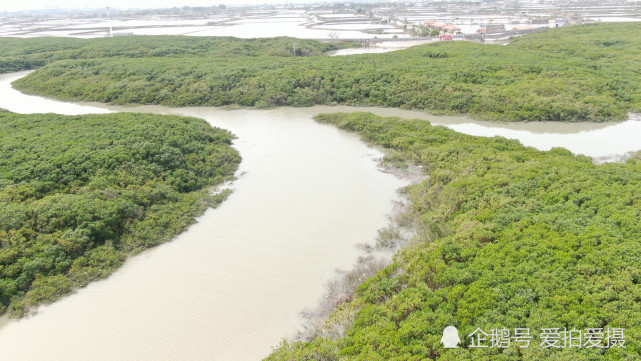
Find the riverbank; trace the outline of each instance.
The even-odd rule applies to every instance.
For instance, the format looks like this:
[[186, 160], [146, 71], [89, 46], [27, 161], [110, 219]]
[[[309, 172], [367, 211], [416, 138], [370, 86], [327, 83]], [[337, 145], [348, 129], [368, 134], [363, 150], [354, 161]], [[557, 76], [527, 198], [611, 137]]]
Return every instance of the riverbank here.
[[[205, 57], [197, 55], [187, 57], [136, 55], [131, 57], [91, 58], [91, 53], [81, 50], [89, 59], [85, 60], [68, 59], [48, 64], [15, 83], [20, 90], [34, 94], [41, 94], [65, 100], [106, 102], [118, 105], [129, 104], [158, 104], [170, 106], [216, 106], [235, 105], [256, 107], [329, 105], [378, 106], [423, 110], [438, 114], [466, 114], [476, 119], [511, 122], [522, 121], [609, 121], [625, 119], [629, 112], [641, 112], [641, 100], [633, 60], [641, 54], [641, 32], [638, 27], [628, 24], [596, 24], [537, 32], [513, 40], [510, 46], [490, 45], [459, 41], [443, 41], [389, 53], [357, 55], [346, 57], [306, 56], [265, 56], [227, 55], [223, 57]], [[182, 44], [178, 40], [175, 45], [179, 49]]]
[[[381, 115], [420, 119], [466, 132], [483, 132], [484, 136], [503, 135], [542, 149], [565, 145], [574, 151], [585, 150], [592, 155], [621, 149], [638, 150], [639, 121], [619, 123], [497, 123], [476, 121], [466, 117], [439, 117], [422, 112], [387, 108], [359, 108], [340, 106], [318, 106], [306, 108], [248, 109], [227, 110], [219, 108], [172, 108], [152, 105], [123, 107], [93, 103], [64, 103], [21, 94], [8, 85], [22, 74], [0, 76], [0, 98], [7, 101], [1, 108], [35, 110], [56, 105], [56, 111], [135, 112], [189, 116], [207, 119], [212, 125], [231, 130], [239, 137], [235, 145], [244, 158], [232, 196], [219, 209], [208, 211], [189, 231], [168, 244], [147, 252], [129, 262], [109, 279], [85, 287], [76, 295], [43, 309], [38, 316], [25, 322], [0, 329], [0, 347], [14, 360], [43, 358], [37, 350], [43, 350], [49, 360], [84, 360], [97, 352], [117, 358], [158, 359], [175, 359], [181, 350], [194, 349], [192, 354], [180, 354], [182, 359], [200, 360], [207, 355], [220, 355], [224, 358], [254, 360], [264, 356], [284, 337], [294, 337], [302, 327], [301, 311], [315, 309], [327, 288], [323, 285], [337, 277], [336, 269], [349, 270], [367, 248], [358, 244], [373, 244], [377, 237], [395, 237], [394, 229], [386, 230], [394, 193], [403, 183], [373, 184], [373, 179], [381, 180], [376, 160], [384, 155], [377, 150], [365, 147], [353, 152], [320, 135], [345, 136], [354, 146], [363, 144], [356, 137], [323, 125], [306, 130], [314, 114], [341, 111], [370, 111]], [[379, 196], [384, 186], [389, 197], [375, 204], [354, 205], [364, 192]], [[329, 183], [340, 182], [333, 189], [346, 191], [335, 194], [341, 202], [327, 201]], [[243, 279], [221, 278], [223, 274], [241, 274], [254, 265], [259, 268]], [[213, 245], [212, 233], [229, 241], [223, 246]], [[394, 164], [407, 161], [392, 152], [387, 159]], [[35, 339], [43, 340], [39, 349], [25, 347]], [[292, 141], [308, 151], [291, 153]], [[249, 215], [246, 204], [264, 204]], [[311, 189], [323, 189], [320, 199], [309, 195]], [[312, 214], [304, 212], [307, 204], [322, 211]], [[256, 229], [254, 238], [238, 231]], [[363, 167], [369, 170], [357, 178], [354, 172]], [[61, 325], [68, 325], [64, 332], [52, 332], [52, 326], [59, 330]], [[237, 260], [228, 254], [251, 254]], [[261, 220], [263, 227], [243, 221]], [[266, 272], [278, 263], [281, 271]], [[335, 161], [347, 161], [343, 167], [337, 167]], [[255, 201], [266, 195], [272, 195], [264, 202]], [[375, 221], [363, 221], [367, 216], [376, 216]], [[328, 253], [328, 239], [335, 251]], [[302, 245], [314, 245], [308, 253]], [[246, 239], [252, 239], [257, 243], [248, 245]], [[120, 353], [108, 351], [116, 346]], [[157, 349], [159, 354], [144, 353]], [[162, 348], [153, 340], [162, 340]], [[292, 259], [284, 256], [296, 252]], [[353, 314], [346, 308], [345, 316]], [[297, 275], [293, 280], [285, 275]]]
[[[625, 347], [585, 348], [570, 349], [573, 360], [634, 358], [641, 354], [638, 339], [633, 336], [639, 334], [638, 279], [641, 272], [637, 259], [641, 252], [637, 239], [641, 233], [641, 225], [633, 215], [638, 213], [641, 205], [631, 199], [641, 183], [641, 165], [637, 156], [624, 164], [593, 165], [589, 158], [575, 156], [563, 149], [542, 152], [503, 138], [488, 138], [467, 136], [417, 120], [379, 117], [368, 113], [320, 114], [316, 119], [359, 134], [367, 141], [385, 147], [399, 159], [426, 168], [429, 178], [406, 189], [410, 202], [406, 216], [417, 220], [411, 244], [394, 254], [394, 262], [363, 283], [351, 297], [341, 300], [316, 333], [302, 341], [285, 341], [267, 360], [287, 360], [321, 356], [328, 359], [340, 357], [361, 360], [401, 358], [406, 359], [471, 359], [500, 357], [511, 360], [533, 357], [549, 358], [567, 351], [540, 347], [539, 327], [556, 327], [622, 329], [627, 334]], [[533, 341], [529, 349], [518, 350], [518, 346], [475, 348], [470, 336], [475, 330], [496, 328], [524, 328], [532, 331]], [[453, 350], [443, 348], [440, 341], [445, 326], [455, 326], [462, 337], [459, 347]]]
[[[497, 136], [519, 140], [523, 145], [542, 150], [549, 150], [555, 147], [563, 147], [574, 153], [591, 157], [595, 163], [611, 162], [623, 159], [630, 153], [641, 149], [636, 134], [641, 133], [641, 114], [630, 113], [627, 120], [622, 122], [497, 122], [480, 121], [464, 116], [437, 116], [424, 112], [403, 109], [368, 107], [337, 106], [316, 106], [301, 108], [291, 108], [285, 107], [267, 110], [277, 112], [281, 109], [310, 117], [320, 113], [364, 111], [387, 117], [396, 116], [405, 118], [426, 120], [435, 125], [442, 125], [461, 133], [478, 136], [490, 137]], [[92, 102], [61, 102], [51, 98], [28, 96], [12, 88], [9, 84], [16, 80], [26, 76], [28, 71], [9, 74], [0, 74], [0, 98], [5, 99], [8, 107], [15, 112], [29, 112], [35, 107], [43, 107], [57, 113], [74, 114], [116, 112], [121, 111], [166, 114], [181, 114], [198, 116], [197, 113], [176, 113], [172, 108], [152, 105], [140, 106], [116, 106]], [[252, 112], [252, 108], [225, 107], [217, 109], [222, 114], [232, 114], [237, 111], [245, 111]], [[195, 111], [208, 108], [193, 107]]]
[[[146, 251], [132, 258], [107, 279], [89, 284], [71, 296], [40, 309], [35, 317], [7, 324], [0, 329], [0, 346], [4, 356], [13, 360], [86, 360], [98, 357], [102, 360], [200, 360], [204, 359], [255, 360], [266, 356], [282, 337], [293, 336], [303, 322], [299, 312], [316, 305], [324, 290], [323, 285], [335, 276], [335, 268], [349, 269], [361, 253], [355, 245], [374, 241], [378, 229], [385, 226], [398, 189], [407, 183], [378, 169], [377, 160], [382, 154], [364, 144], [355, 136], [312, 121], [308, 107], [273, 110], [226, 110], [214, 108], [118, 107], [83, 104], [82, 111], [141, 112], [198, 117], [215, 126], [231, 130], [238, 137], [233, 144], [243, 157], [231, 195], [220, 207], [206, 211], [188, 230], [170, 242]], [[8, 82], [2, 81], [0, 99], [11, 102], [0, 106], [11, 108], [28, 103], [27, 110], [47, 112], [51, 103], [13, 91]], [[79, 111], [74, 107], [58, 102], [57, 111]], [[36, 339], [39, 347], [31, 347]]]
[[76, 116], [46, 114], [29, 115], [1, 112], [0, 153], [7, 155], [0, 160], [0, 214], [0, 235], [3, 245], [0, 251], [0, 314], [8, 309], [12, 317], [21, 317], [43, 304], [54, 302], [93, 281], [105, 278], [124, 263], [126, 259], [144, 249], [166, 242], [183, 231], [208, 207], [215, 207], [225, 199], [229, 192], [211, 194], [209, 189], [232, 177], [240, 161], [240, 155], [230, 146], [233, 136], [226, 131], [211, 128], [202, 120], [172, 116], [151, 116], [143, 114], [111, 114]]

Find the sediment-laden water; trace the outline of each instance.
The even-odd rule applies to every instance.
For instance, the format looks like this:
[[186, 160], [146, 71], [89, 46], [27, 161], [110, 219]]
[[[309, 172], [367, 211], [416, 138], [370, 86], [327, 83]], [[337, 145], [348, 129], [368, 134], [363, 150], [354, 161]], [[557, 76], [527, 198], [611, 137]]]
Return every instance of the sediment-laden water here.
[[486, 136], [501, 135], [541, 149], [562, 146], [574, 152], [604, 159], [612, 159], [629, 151], [641, 149], [637, 135], [641, 130], [641, 122], [633, 120], [619, 123], [524, 123], [512, 124], [480, 122], [464, 117], [437, 117], [421, 112], [392, 109], [343, 107], [280, 108], [265, 110], [225, 110], [218, 108], [171, 108], [156, 106], [127, 107], [66, 103], [25, 95], [11, 89], [10, 82], [27, 73], [0, 74], [0, 107], [19, 113], [52, 112], [67, 114], [100, 113], [114, 111], [135, 111], [189, 115], [204, 118], [214, 126], [230, 130], [239, 137], [234, 144], [243, 157], [238, 178], [231, 187], [236, 191], [218, 208], [208, 210], [192, 227], [172, 241], [134, 257], [108, 279], [93, 283], [65, 299], [40, 309], [38, 315], [18, 321], [0, 320], [0, 347], [2, 358], [9, 360], [259, 360], [284, 337], [292, 336], [301, 323], [300, 312], [316, 305], [326, 282], [334, 277], [336, 269], [348, 269], [360, 254], [355, 244], [374, 241], [378, 229], [385, 226], [398, 188], [407, 182], [378, 169], [376, 159], [382, 156], [378, 150], [368, 147], [352, 135], [312, 121], [313, 114], [335, 111], [370, 111], [383, 115], [425, 119], [470, 134]]

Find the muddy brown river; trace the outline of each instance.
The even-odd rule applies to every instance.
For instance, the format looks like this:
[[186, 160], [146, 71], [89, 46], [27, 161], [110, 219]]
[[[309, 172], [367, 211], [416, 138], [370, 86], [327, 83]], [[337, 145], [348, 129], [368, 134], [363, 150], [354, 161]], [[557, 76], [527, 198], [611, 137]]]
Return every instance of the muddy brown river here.
[[313, 121], [312, 116], [321, 112], [368, 110], [379, 114], [425, 119], [466, 133], [485, 136], [502, 135], [541, 149], [563, 146], [574, 152], [611, 160], [629, 151], [641, 149], [637, 135], [641, 130], [641, 124], [634, 116], [627, 122], [602, 124], [552, 123], [505, 124], [479, 122], [463, 117], [436, 117], [424, 113], [394, 109], [328, 107], [224, 110], [219, 108], [116, 107], [97, 104], [74, 104], [25, 95], [12, 89], [9, 83], [27, 73], [0, 74], [0, 107], [19, 113], [50, 112], [73, 114], [136, 111], [196, 116], [205, 119], [212, 125], [230, 130], [239, 138], [233, 143], [243, 157], [237, 180], [230, 186], [235, 191], [219, 208], [208, 210], [193, 226], [170, 242], [146, 251], [130, 259], [109, 278], [92, 284], [49, 306], [41, 307], [36, 315], [19, 321], [0, 320], [0, 356], [7, 360], [83, 361], [88, 360], [260, 360], [283, 338], [293, 336], [302, 323], [300, 311], [316, 307], [327, 282], [336, 276], [336, 269], [348, 270], [360, 254], [356, 244], [374, 242], [378, 229], [386, 225], [397, 196], [396, 190], [408, 182], [378, 169], [379, 151], [364, 144], [355, 136]]

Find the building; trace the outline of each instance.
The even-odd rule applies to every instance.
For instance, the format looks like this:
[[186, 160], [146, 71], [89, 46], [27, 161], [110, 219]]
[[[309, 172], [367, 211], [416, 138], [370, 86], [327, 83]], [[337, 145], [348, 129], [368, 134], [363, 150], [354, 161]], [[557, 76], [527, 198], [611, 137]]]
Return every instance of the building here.
[[447, 24], [446, 26], [442, 28], [442, 31], [446, 34], [448, 34], [453, 35], [461, 32], [461, 28], [458, 27], [450, 24]]
[[570, 23], [570, 19], [566, 18], [562, 18], [558, 19], [553, 19], [549, 20], [549, 26], [550, 28], [561, 27], [568, 25]]
[[485, 25], [481, 25], [477, 32], [481, 34], [488, 33], [492, 33], [505, 32], [506, 30], [504, 25], [502, 24], [483, 24]]
[[430, 30], [438, 30], [440, 34], [449, 34], [453, 35], [461, 32], [461, 28], [458, 27], [451, 24], [442, 23], [438, 22], [427, 22], [426, 24]]

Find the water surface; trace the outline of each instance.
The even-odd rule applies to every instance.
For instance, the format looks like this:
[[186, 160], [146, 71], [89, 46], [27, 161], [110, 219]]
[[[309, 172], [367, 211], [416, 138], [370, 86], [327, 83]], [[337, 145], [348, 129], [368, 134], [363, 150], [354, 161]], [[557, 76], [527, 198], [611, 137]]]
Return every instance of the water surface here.
[[[214, 108], [175, 110], [158, 108], [153, 111], [194, 115], [207, 119], [211, 124], [232, 130], [238, 137], [234, 145], [243, 157], [239, 178], [233, 185], [235, 192], [217, 209], [209, 210], [188, 230], [169, 243], [144, 252], [130, 260], [107, 280], [93, 283], [73, 295], [40, 310], [36, 316], [17, 322], [9, 322], [0, 329], [0, 348], [3, 360], [257, 360], [265, 357], [282, 338], [293, 335], [301, 323], [300, 312], [317, 304], [323, 292], [325, 283], [334, 277], [337, 268], [348, 269], [360, 254], [355, 244], [373, 241], [379, 228], [385, 225], [398, 188], [406, 182], [378, 170], [376, 160], [382, 154], [368, 147], [352, 135], [313, 121], [308, 110], [226, 111]], [[12, 76], [2, 76], [0, 80], [0, 106], [13, 111], [77, 113], [107, 111], [102, 108], [61, 103], [50, 109], [51, 101], [22, 95], [19, 100], [8, 87]]]
[[135, 111], [196, 116], [205, 119], [213, 125], [230, 130], [239, 137], [234, 144], [243, 157], [238, 179], [233, 185], [235, 192], [217, 209], [209, 210], [187, 231], [169, 243], [144, 252], [130, 260], [108, 279], [93, 283], [73, 295], [43, 309], [35, 316], [20, 322], [0, 320], [0, 349], [4, 360], [259, 360], [284, 337], [292, 336], [301, 323], [300, 312], [317, 304], [325, 283], [334, 276], [336, 268], [347, 269], [359, 254], [355, 244], [374, 241], [376, 230], [387, 223], [386, 215], [392, 208], [395, 191], [406, 182], [379, 171], [375, 159], [381, 156], [380, 152], [366, 146], [353, 135], [313, 121], [312, 116], [320, 112], [343, 111], [371, 111], [380, 115], [424, 119], [465, 133], [484, 136], [502, 135], [541, 149], [562, 146], [574, 152], [595, 157], [613, 157], [641, 148], [637, 135], [641, 130], [641, 124], [633, 114], [631, 120], [619, 123], [496, 123], [475, 121], [466, 117], [438, 117], [421, 112], [395, 109], [315, 106], [308, 108], [279, 108], [267, 110], [225, 110], [218, 108], [171, 108], [159, 106], [119, 107], [96, 104], [65, 103], [22, 94], [10, 88], [10, 82], [27, 73], [0, 75], [0, 108], [22, 113], [49, 112], [72, 114]]

